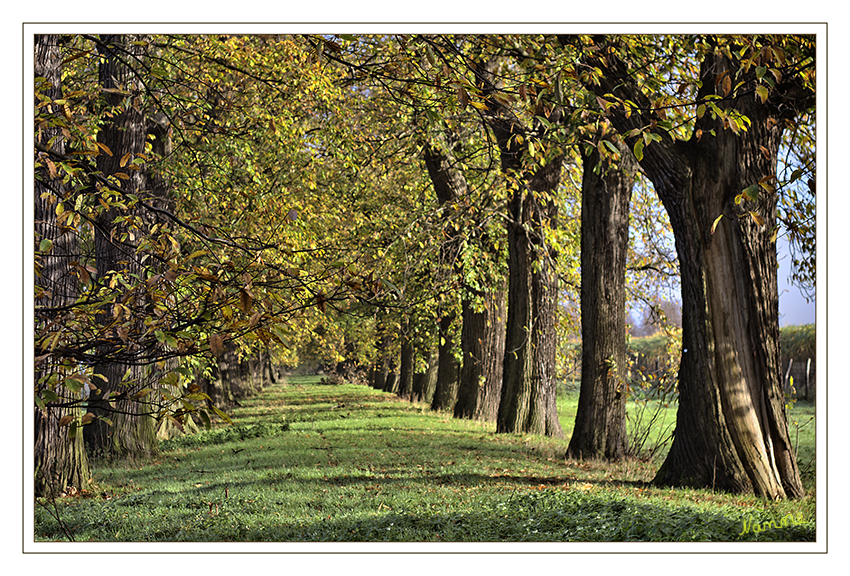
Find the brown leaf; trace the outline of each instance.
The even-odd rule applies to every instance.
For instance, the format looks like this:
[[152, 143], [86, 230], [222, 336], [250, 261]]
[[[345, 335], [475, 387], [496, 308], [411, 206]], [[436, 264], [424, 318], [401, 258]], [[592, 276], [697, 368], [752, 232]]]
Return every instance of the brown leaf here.
[[262, 317], [262, 312], [258, 311], [251, 316], [251, 317], [249, 321], [249, 325], [252, 329], [253, 328], [257, 325]]
[[224, 352], [224, 344], [223, 340], [221, 336], [217, 334], [214, 334], [209, 337], [209, 346], [210, 350], [216, 358], [220, 358]]
[[66, 415], [61, 418], [60, 419], [58, 425], [61, 426], [66, 426], [70, 425], [73, 421], [75, 416], [71, 415]]
[[469, 102], [469, 97], [467, 93], [463, 87], [459, 85], [457, 92], [458, 100], [460, 104], [462, 109], [465, 109]]
[[246, 289], [242, 289], [239, 294], [240, 302], [239, 301], [240, 308], [244, 314], [248, 314], [253, 304], [253, 298], [250, 292]]
[[724, 96], [728, 96], [732, 91], [732, 78], [728, 75], [723, 78], [721, 86]]

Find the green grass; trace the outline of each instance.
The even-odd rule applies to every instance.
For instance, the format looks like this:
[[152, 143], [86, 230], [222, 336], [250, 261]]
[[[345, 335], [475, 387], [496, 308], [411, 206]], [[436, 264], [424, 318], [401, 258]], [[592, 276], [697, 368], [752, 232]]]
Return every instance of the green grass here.
[[[144, 462], [103, 462], [96, 464], [96, 481], [84, 495], [59, 501], [59, 520], [42, 505], [35, 506], [35, 541], [66, 540], [62, 525], [78, 541], [109, 542], [179, 541], [288, 542], [319, 541], [467, 541], [814, 541], [815, 496], [792, 502], [769, 502], [750, 496], [720, 494], [705, 490], [658, 489], [648, 484], [658, 463], [633, 459], [619, 464], [564, 461], [565, 441], [522, 435], [495, 434], [493, 425], [455, 419], [361, 385], [320, 385], [317, 378], [301, 377], [265, 390], [233, 412], [234, 424], [165, 442], [160, 457]], [[578, 392], [572, 389], [559, 400], [562, 422], [569, 438]], [[740, 535], [745, 523], [772, 521], [776, 527]], [[800, 444], [811, 441], [801, 430]]]

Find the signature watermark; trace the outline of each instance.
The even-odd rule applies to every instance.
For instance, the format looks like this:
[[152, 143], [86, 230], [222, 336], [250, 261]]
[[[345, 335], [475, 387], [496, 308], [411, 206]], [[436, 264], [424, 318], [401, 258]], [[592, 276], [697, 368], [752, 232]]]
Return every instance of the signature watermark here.
[[739, 536], [741, 536], [750, 532], [757, 534], [772, 529], [778, 529], [793, 525], [801, 525], [805, 523], [802, 511], [795, 516], [791, 514], [786, 515], [779, 521], [774, 520], [766, 521], [760, 523], [754, 520], [749, 521], [743, 520], [743, 528]]

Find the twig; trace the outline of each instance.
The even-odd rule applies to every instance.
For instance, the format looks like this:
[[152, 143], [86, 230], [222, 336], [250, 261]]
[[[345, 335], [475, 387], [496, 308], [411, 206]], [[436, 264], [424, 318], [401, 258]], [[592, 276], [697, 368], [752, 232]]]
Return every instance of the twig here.
[[52, 483], [50, 486], [50, 493], [49, 500], [53, 506], [53, 510], [52, 510], [42, 502], [37, 503], [44, 508], [56, 521], [60, 527], [61, 530], [70, 542], [75, 542], [75, 538], [70, 530], [61, 518], [56, 501], [55, 487]]

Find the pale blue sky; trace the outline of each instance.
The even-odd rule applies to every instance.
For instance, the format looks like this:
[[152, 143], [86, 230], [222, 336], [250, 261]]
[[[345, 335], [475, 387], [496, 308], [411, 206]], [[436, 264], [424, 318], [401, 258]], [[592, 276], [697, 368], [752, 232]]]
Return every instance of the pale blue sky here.
[[781, 236], [777, 241], [779, 250], [778, 257], [779, 261], [778, 280], [780, 299], [780, 326], [816, 323], [816, 309], [814, 299], [808, 302], [797, 286], [790, 284], [789, 280], [790, 270], [789, 256], [787, 250], [787, 242]]

